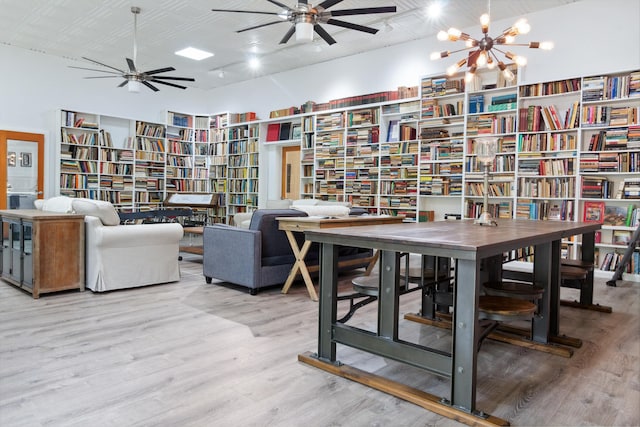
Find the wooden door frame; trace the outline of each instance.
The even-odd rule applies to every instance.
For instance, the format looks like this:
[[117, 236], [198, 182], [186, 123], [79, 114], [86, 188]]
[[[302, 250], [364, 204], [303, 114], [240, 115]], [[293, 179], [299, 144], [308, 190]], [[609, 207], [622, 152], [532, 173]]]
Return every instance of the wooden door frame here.
[[7, 161], [7, 154], [8, 140], [14, 140], [31, 141], [36, 142], [38, 146], [37, 151], [38, 160], [37, 183], [38, 188], [36, 197], [39, 199], [43, 198], [44, 184], [44, 134], [21, 132], [4, 130], [0, 130], [0, 161], [4, 162], [4, 167], [0, 167], [0, 209], [7, 209], [7, 176], [8, 172]]
[[281, 156], [281, 199], [286, 193], [286, 163], [287, 153], [296, 151], [300, 152], [302, 148], [298, 145], [294, 146], [288, 146], [282, 147]]

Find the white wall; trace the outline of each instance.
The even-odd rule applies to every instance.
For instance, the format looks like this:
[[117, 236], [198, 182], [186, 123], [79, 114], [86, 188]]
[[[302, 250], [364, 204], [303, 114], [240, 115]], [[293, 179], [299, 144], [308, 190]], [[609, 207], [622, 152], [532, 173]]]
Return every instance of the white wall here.
[[[439, 61], [428, 60], [431, 52], [450, 48], [433, 37], [312, 66], [205, 92], [196, 90], [162, 90], [156, 94], [145, 90], [133, 95], [124, 88], [116, 88], [119, 79], [81, 79], [90, 73], [68, 68], [69, 65], [85, 66], [65, 59], [0, 44], [0, 129], [39, 133], [44, 133], [47, 149], [45, 195], [51, 195], [52, 187], [57, 180], [50, 165], [55, 161], [55, 144], [56, 138], [55, 111], [62, 108], [164, 123], [164, 111], [171, 110], [199, 113], [226, 111], [237, 112], [256, 111], [261, 118], [267, 118], [271, 110], [302, 104], [307, 101], [324, 102], [332, 99], [394, 89], [398, 86], [418, 85], [421, 76], [443, 72], [456, 58]], [[530, 64], [519, 74], [523, 82], [535, 82], [622, 70], [640, 69], [640, 0], [585, 0], [527, 16], [532, 28], [531, 34], [520, 37], [524, 40], [554, 40], [556, 48], [551, 51], [530, 50], [524, 47], [512, 49], [526, 54]], [[494, 22], [492, 28], [503, 29], [514, 23], [510, 20]], [[477, 25], [463, 30], [474, 36], [480, 31]], [[264, 158], [270, 165], [277, 156], [272, 153]], [[280, 169], [274, 164], [273, 174]]]

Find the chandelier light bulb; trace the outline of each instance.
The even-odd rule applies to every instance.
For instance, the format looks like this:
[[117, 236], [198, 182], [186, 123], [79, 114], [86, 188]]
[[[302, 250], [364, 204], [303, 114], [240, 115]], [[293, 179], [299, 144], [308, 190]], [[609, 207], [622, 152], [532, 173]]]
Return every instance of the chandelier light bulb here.
[[430, 58], [432, 60], [437, 60], [446, 57], [448, 57], [450, 53], [449, 51], [445, 51], [441, 52], [435, 52], [431, 53]]
[[544, 41], [546, 42], [542, 42], [539, 44], [539, 48], [545, 50], [549, 50], [553, 49], [554, 45], [554, 43], [550, 41]]
[[465, 81], [466, 83], [470, 83], [473, 79], [475, 75], [475, 73], [477, 69], [477, 65], [473, 65], [473, 66], [469, 68], [465, 75]]
[[471, 39], [469, 39], [465, 41], [465, 46], [468, 48], [474, 47], [477, 44], [475, 40]]
[[487, 55], [488, 54], [484, 51], [481, 51], [478, 56], [476, 63], [478, 66], [482, 67], [486, 65], [488, 60]]
[[442, 30], [437, 33], [437, 39], [440, 41], [444, 41], [448, 40], [449, 36], [449, 35], [446, 31]]
[[489, 56], [487, 62], [487, 68], [491, 70], [495, 69], [496, 65], [495, 61]]
[[506, 35], [504, 38], [504, 44], [510, 44], [514, 43], [515, 39], [515, 36], [511, 35]]
[[453, 28], [449, 28], [449, 30], [447, 32], [448, 39], [452, 41], [456, 41], [461, 37], [462, 33], [460, 30], [452, 27]]
[[529, 23], [528, 23], [526, 19], [520, 19], [514, 24], [514, 28], [518, 31], [515, 35], [520, 34], [525, 34], [529, 33], [531, 28]]
[[490, 19], [489, 14], [488, 14], [484, 13], [486, 14], [481, 15], [480, 20], [482, 31], [482, 32], [486, 34], [488, 31]]

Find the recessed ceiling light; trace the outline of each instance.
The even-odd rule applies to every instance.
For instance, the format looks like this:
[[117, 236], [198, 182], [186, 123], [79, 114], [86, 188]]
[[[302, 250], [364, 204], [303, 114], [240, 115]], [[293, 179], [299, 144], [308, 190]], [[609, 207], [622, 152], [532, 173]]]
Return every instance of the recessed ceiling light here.
[[435, 19], [433, 18], [438, 18], [442, 12], [442, 5], [439, 1], [435, 1], [429, 5], [427, 9], [427, 13], [429, 17], [430, 18]]
[[179, 51], [176, 51], [175, 54], [189, 58], [195, 60], [202, 60], [210, 57], [215, 54], [191, 47], [188, 47]]
[[254, 57], [252, 57], [249, 61], [249, 66], [253, 69], [258, 69], [260, 66], [260, 61], [258, 58]]

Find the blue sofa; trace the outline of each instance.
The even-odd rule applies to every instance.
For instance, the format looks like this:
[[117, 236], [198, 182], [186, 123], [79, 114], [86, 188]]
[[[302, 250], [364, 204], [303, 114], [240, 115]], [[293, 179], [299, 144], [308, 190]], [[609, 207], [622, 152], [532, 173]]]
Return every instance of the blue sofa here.
[[[260, 288], [284, 284], [295, 261], [294, 255], [284, 232], [278, 229], [277, 217], [306, 217], [307, 213], [292, 209], [259, 209], [254, 212], [248, 229], [221, 224], [205, 226], [203, 233], [203, 273], [207, 283], [212, 283], [212, 278], [249, 288], [251, 294], [255, 296]], [[361, 259], [363, 263], [356, 263], [348, 268], [352, 269], [366, 267], [373, 253], [371, 249], [341, 247], [339, 251], [340, 260]], [[318, 246], [313, 244], [305, 260], [308, 266], [317, 264], [319, 256]], [[295, 233], [301, 247], [304, 239], [303, 233]]]

